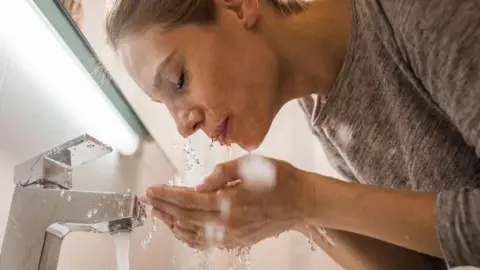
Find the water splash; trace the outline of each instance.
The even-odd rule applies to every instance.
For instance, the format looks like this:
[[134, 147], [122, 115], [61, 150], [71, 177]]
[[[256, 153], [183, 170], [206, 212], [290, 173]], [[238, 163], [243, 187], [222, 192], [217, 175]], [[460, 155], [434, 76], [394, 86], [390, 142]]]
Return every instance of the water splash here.
[[322, 237], [323, 235], [323, 237], [329, 246], [334, 247], [335, 247], [335, 245], [333, 241], [334, 240], [329, 237], [325, 228], [321, 228], [317, 227], [315, 229]]
[[307, 229], [309, 233], [308, 243], [309, 243], [311, 251], [315, 251], [317, 250], [317, 246], [316, 245], [314, 242], [313, 237], [312, 230], [309, 225], [307, 225]]
[[151, 241], [153, 237], [153, 233], [157, 231], [156, 224], [156, 218], [152, 217], [151, 220], [151, 225], [147, 234], [143, 240], [142, 238], [141, 244], [144, 249], [146, 249], [148, 245]]
[[237, 250], [237, 255], [240, 265], [243, 270], [250, 270], [251, 268], [251, 259], [250, 254], [251, 248], [249, 247], [242, 247]]
[[234, 249], [228, 249], [228, 270], [234, 270], [235, 268], [235, 262], [236, 254]]
[[93, 218], [91, 217], [98, 213], [98, 209], [91, 209], [87, 212], [86, 217], [88, 219]]
[[335, 247], [335, 245], [333, 241], [328, 235], [326, 229], [318, 227], [310, 226], [311, 225], [306, 225], [306, 227], [309, 233], [309, 239], [308, 241], [310, 245], [310, 247], [312, 251], [316, 251], [317, 249], [317, 247], [314, 241], [313, 237], [313, 233], [316, 233], [323, 237], [323, 238], [327, 243], [330, 247]]
[[185, 142], [184, 146], [183, 151], [186, 155], [185, 160], [185, 171], [190, 171], [196, 165], [200, 165], [200, 161], [195, 152], [192, 146], [190, 139], [186, 139]]
[[239, 167], [239, 173], [242, 180], [246, 188], [257, 190], [260, 189], [264, 190], [273, 188], [276, 183], [276, 169], [274, 164], [269, 160], [263, 157], [252, 154], [250, 154], [241, 160]]
[[195, 252], [196, 258], [197, 256], [198, 264], [197, 269], [200, 270], [210, 270], [211, 268], [210, 269], [209, 251], [207, 250], [196, 250]]

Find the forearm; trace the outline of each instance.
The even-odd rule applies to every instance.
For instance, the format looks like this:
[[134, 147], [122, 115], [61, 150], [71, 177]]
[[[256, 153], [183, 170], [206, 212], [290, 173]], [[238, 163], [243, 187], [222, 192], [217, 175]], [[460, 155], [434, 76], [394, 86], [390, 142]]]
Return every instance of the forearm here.
[[336, 230], [327, 229], [327, 234], [334, 244], [334, 246], [328, 244], [323, 235], [311, 229], [309, 231], [306, 226], [301, 226], [296, 230], [312, 240], [319, 247], [337, 263], [347, 270], [352, 269], [357, 270], [382, 270], [427, 269], [431, 269], [431, 265], [426, 256], [419, 253], [368, 237], [348, 232]]
[[346, 183], [339, 181], [325, 181], [324, 177], [316, 174], [309, 174], [307, 178], [312, 191], [310, 196], [317, 206], [308, 210], [306, 219], [308, 223], [333, 229], [346, 231], [370, 237], [423, 253], [429, 254], [441, 258], [442, 254], [436, 231], [435, 208], [436, 195], [432, 193], [420, 193], [396, 190], [367, 185]]

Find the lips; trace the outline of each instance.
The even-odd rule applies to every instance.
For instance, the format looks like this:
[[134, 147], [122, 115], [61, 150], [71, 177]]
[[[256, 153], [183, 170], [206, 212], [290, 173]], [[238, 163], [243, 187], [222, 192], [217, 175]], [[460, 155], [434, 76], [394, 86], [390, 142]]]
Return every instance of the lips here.
[[214, 140], [219, 142], [222, 145], [228, 145], [228, 131], [230, 119], [228, 116], [217, 128], [215, 133]]

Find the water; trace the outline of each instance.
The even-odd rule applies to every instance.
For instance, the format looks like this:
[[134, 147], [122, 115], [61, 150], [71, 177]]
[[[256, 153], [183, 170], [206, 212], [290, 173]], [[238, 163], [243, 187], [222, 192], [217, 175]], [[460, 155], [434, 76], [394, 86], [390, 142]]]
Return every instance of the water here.
[[153, 233], [156, 232], [156, 220], [153, 216], [152, 219], [151, 225], [148, 232], [146, 236], [141, 242], [142, 247], [145, 249], [146, 249], [151, 240], [153, 236]]
[[211, 268], [210, 269], [209, 251], [205, 250], [196, 250], [195, 252], [198, 262], [196, 269], [201, 270], [210, 270]]
[[185, 142], [184, 146], [183, 151], [186, 155], [185, 162], [185, 171], [190, 171], [194, 166], [199, 165], [200, 165], [200, 161], [195, 152], [189, 139], [188, 138]]
[[211, 144], [209, 146], [209, 150], [213, 150], [214, 146], [214, 141], [215, 143], [214, 139], [212, 139]]
[[235, 268], [235, 261], [236, 257], [237, 257], [234, 249], [229, 249], [228, 252], [228, 270], [234, 270]]
[[307, 230], [309, 231], [309, 235], [308, 242], [310, 246], [311, 251], [316, 251], [317, 249], [316, 244], [314, 242], [312, 232], [310, 226], [307, 225]]
[[323, 237], [323, 238], [327, 243], [330, 247], [335, 247], [335, 245], [332, 239], [328, 236], [327, 231], [323, 228], [316, 227], [308, 225], [306, 225], [306, 227], [309, 233], [309, 237], [308, 241], [310, 245], [310, 247], [312, 251], [316, 251], [317, 249], [317, 247], [313, 239], [313, 235], [312, 231], [313, 231]]
[[130, 268], [129, 252], [130, 250], [130, 232], [119, 232], [113, 235], [114, 239], [114, 243], [116, 248], [116, 250], [117, 270], [129, 270]]
[[250, 270], [251, 268], [250, 247], [245, 247], [243, 248], [239, 248], [237, 252], [237, 256], [239, 260], [241, 268], [241, 269], [246, 270]]
[[276, 169], [274, 164], [269, 160], [263, 157], [253, 154], [249, 154], [242, 159], [239, 165], [239, 173], [243, 183], [246, 188], [254, 190], [261, 190], [270, 189], [274, 187], [276, 183]]
[[[250, 247], [245, 248], [227, 249], [228, 263], [228, 270], [250, 270], [251, 261], [250, 256]], [[183, 152], [186, 154], [185, 159], [185, 171], [190, 171], [196, 166], [201, 166], [200, 161], [194, 149], [190, 140], [186, 139], [184, 142]], [[217, 244], [223, 242], [224, 228], [212, 223], [206, 223], [204, 229], [205, 236], [208, 240], [209, 244]], [[196, 260], [195, 263], [195, 269], [204, 270], [211, 270], [210, 259], [213, 249], [201, 250], [203, 251], [196, 250], [194, 251]], [[227, 200], [223, 200], [220, 205], [223, 218], [228, 218], [230, 210], [230, 202]], [[169, 181], [170, 185], [184, 186], [183, 177], [176, 176], [174, 180]], [[228, 156], [230, 160], [233, 158], [233, 152], [230, 146], [227, 146]], [[216, 143], [212, 140], [207, 150], [213, 150]], [[272, 173], [267, 173], [268, 177], [272, 175]], [[175, 261], [175, 257], [173, 257], [171, 261]], [[146, 239], [150, 237], [148, 235]]]

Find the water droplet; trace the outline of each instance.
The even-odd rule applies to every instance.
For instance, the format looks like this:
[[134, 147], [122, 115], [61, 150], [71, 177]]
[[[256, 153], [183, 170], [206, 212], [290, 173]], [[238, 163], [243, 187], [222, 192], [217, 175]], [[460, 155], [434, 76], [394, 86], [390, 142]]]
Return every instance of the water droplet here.
[[306, 224], [306, 228], [309, 233], [308, 243], [309, 243], [311, 251], [316, 251], [316, 249], [317, 249], [313, 239], [313, 234], [312, 232], [313, 228], [311, 226], [307, 225]]
[[70, 202], [72, 198], [72, 196], [70, 195], [67, 197], [67, 201]]
[[60, 197], [63, 197], [64, 196], [65, 190], [62, 190], [60, 194]]
[[274, 164], [269, 160], [263, 157], [252, 154], [249, 154], [242, 159], [239, 165], [239, 173], [242, 180], [245, 186], [250, 189], [260, 190], [270, 189], [274, 187], [276, 183], [276, 169]]
[[212, 141], [210, 145], [209, 146], [209, 150], [213, 150], [214, 146], [214, 141], [212, 138]]

